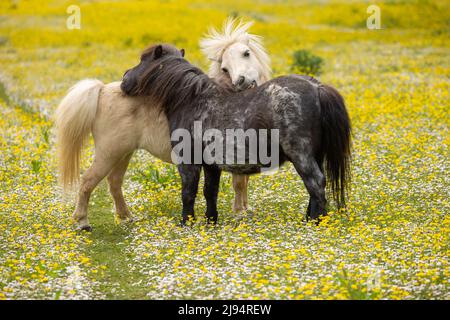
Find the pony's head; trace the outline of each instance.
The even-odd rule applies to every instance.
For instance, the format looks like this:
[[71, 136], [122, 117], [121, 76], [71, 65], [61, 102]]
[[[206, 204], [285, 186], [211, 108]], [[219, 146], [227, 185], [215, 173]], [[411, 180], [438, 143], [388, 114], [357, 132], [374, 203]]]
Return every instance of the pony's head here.
[[227, 19], [224, 24], [222, 32], [219, 32], [215, 29], [210, 29], [209, 34], [199, 42], [204, 54], [212, 61], [208, 75], [223, 85], [231, 85], [238, 90], [244, 90], [253, 86], [262, 84], [270, 79], [271, 70], [270, 65], [270, 59], [262, 43], [261, 37], [247, 33], [253, 22], [244, 23], [241, 21], [238, 22], [234, 19]]
[[139, 94], [139, 88], [142, 87], [142, 78], [155, 62], [165, 56], [172, 56], [180, 58], [183, 58], [185, 53], [183, 49], [179, 50], [173, 46], [168, 44], [161, 44], [148, 47], [141, 55], [140, 63], [134, 67], [126, 71], [122, 79], [121, 88], [123, 92], [129, 95], [135, 95]]
[[121, 87], [122, 91], [130, 96], [139, 95], [152, 97], [154, 102], [161, 106], [168, 115], [182, 106], [187, 106], [196, 101], [197, 97], [209, 88], [216, 87], [225, 90], [227, 90], [219, 86], [198, 68], [189, 63], [184, 57], [184, 50], [178, 50], [173, 46], [165, 44], [160, 44], [147, 49], [142, 56], [140, 64], [127, 71], [122, 82]]

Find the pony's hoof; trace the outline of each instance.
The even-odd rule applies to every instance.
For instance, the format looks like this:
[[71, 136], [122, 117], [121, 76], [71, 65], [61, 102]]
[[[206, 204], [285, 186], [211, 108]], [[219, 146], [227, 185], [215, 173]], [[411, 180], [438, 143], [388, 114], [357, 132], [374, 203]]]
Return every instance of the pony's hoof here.
[[183, 227], [188, 227], [193, 226], [195, 222], [195, 218], [192, 216], [187, 217], [189, 218], [183, 218], [180, 222], [180, 226]]
[[209, 227], [213, 227], [217, 225], [217, 217], [213, 218], [209, 217], [205, 217], [206, 225]]
[[181, 222], [180, 220], [179, 227], [185, 228], [190, 226], [192, 224], [190, 223], [182, 220]]
[[252, 213], [253, 211], [252, 207], [248, 206], [244, 206], [242, 207], [233, 207], [233, 213], [237, 214], [241, 214], [246, 215], [244, 214]]
[[241, 220], [250, 219], [254, 217], [254, 211], [250, 209], [245, 209], [243, 210], [238, 212], [234, 211], [233, 213], [233, 217], [237, 220]]
[[135, 222], [137, 220], [134, 217], [130, 216], [128, 216], [123, 218], [117, 215], [116, 215], [114, 220], [116, 221], [114, 222], [118, 225], [126, 224]]
[[316, 226], [320, 226], [321, 223], [324, 217], [325, 216], [321, 216], [315, 217], [313, 218], [308, 215], [306, 215], [304, 219], [305, 222], [306, 220], [306, 223], [312, 224]]
[[92, 227], [89, 225], [83, 225], [85, 226], [80, 226], [76, 229], [79, 231], [93, 232], [91, 231], [93, 230]]
[[246, 211], [247, 210], [243, 207], [233, 207], [232, 211], [234, 212], [232, 213], [239, 214]]

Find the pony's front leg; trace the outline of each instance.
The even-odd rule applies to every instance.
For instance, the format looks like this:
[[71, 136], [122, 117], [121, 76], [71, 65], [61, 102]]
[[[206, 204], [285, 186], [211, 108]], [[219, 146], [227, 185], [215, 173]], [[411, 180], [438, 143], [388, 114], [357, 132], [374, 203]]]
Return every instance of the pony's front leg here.
[[187, 221], [194, 218], [194, 208], [196, 195], [198, 190], [198, 186], [201, 169], [201, 165], [193, 165], [181, 164], [177, 166], [180, 174], [182, 182], [182, 201], [183, 205], [182, 214], [182, 225], [185, 225]]
[[207, 221], [214, 224], [217, 222], [218, 213], [217, 210], [217, 201], [219, 189], [220, 182], [221, 170], [214, 166], [204, 166], [205, 179], [204, 190], [203, 190], [207, 205], [206, 216]]
[[124, 178], [128, 165], [133, 153], [129, 153], [114, 167], [108, 176], [109, 189], [114, 201], [116, 212], [116, 216], [119, 221], [127, 221], [132, 219], [131, 214], [126, 203], [123, 195], [122, 188]]

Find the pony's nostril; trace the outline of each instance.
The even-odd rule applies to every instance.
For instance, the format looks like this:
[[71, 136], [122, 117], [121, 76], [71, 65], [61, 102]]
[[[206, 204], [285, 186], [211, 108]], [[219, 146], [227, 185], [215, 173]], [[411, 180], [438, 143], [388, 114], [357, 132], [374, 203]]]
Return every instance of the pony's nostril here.
[[244, 76], [240, 76], [237, 81], [237, 85], [239, 86], [243, 84], [245, 82], [245, 78]]

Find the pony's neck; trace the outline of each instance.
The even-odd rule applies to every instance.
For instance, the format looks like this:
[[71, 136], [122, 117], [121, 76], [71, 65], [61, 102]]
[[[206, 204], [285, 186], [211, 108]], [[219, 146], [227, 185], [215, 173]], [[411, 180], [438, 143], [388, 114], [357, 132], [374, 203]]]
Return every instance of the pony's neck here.
[[220, 91], [219, 87], [215, 81], [209, 77], [199, 69], [196, 68], [184, 73], [183, 77], [178, 80], [176, 85], [172, 86], [169, 90], [169, 93], [163, 103], [166, 114], [169, 117], [179, 112], [193, 112], [204, 107], [205, 105], [204, 101], [206, 96], [212, 94], [215, 90]]

